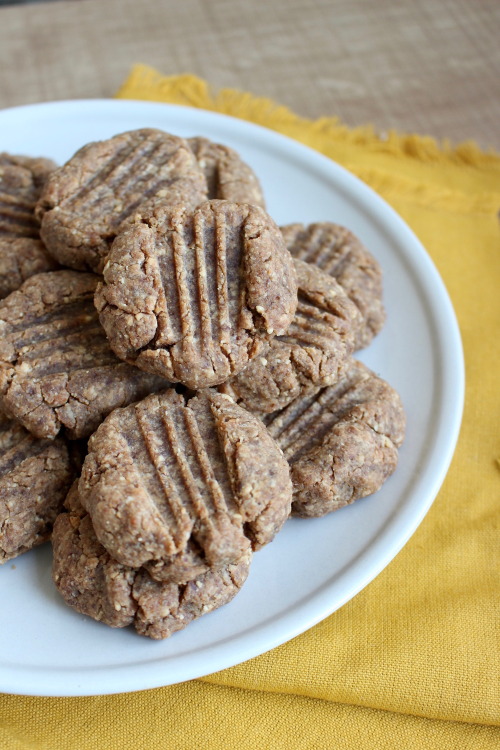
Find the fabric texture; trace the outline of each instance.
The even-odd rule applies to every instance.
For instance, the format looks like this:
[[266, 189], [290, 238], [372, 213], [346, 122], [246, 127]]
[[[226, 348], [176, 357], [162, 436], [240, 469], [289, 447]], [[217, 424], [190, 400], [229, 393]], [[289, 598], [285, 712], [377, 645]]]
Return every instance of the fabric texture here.
[[389, 566], [355, 598], [317, 626], [288, 643], [246, 663], [202, 679], [180, 685], [126, 695], [80, 698], [40, 698], [0, 695], [0, 747], [12, 750], [65, 748], [147, 749], [221, 748], [299, 750], [303, 748], [350, 748], [487, 749], [500, 747], [500, 439], [499, 419], [500, 383], [500, 230], [497, 212], [500, 208], [500, 155], [482, 152], [471, 142], [453, 148], [424, 137], [388, 133], [382, 140], [368, 127], [350, 130], [331, 118], [308, 122], [273, 102], [231, 89], [213, 93], [205, 82], [190, 75], [165, 77], [144, 66], [136, 66], [118, 93], [121, 98], [161, 101], [223, 112], [277, 130], [325, 154], [356, 174], [391, 204], [417, 234], [434, 261], [450, 293], [460, 325], [466, 360], [466, 397], [463, 423], [455, 456], [442, 489], [419, 529]]

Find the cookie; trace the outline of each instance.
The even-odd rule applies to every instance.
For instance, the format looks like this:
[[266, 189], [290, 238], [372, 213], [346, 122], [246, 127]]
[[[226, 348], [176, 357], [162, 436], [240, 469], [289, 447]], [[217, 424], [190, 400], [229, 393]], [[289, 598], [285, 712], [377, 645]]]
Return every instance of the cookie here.
[[34, 208], [44, 181], [55, 165], [47, 160], [24, 157], [16, 157], [3, 153], [0, 157], [0, 300], [19, 287], [24, 280], [38, 273], [55, 269], [57, 264], [48, 253], [39, 237], [39, 225], [34, 213]]
[[382, 328], [385, 321], [385, 313], [382, 297], [382, 273], [379, 264], [354, 234], [342, 226], [329, 222], [320, 222], [305, 226], [301, 224], [293, 224], [281, 227], [282, 233], [288, 249], [294, 257], [313, 264], [334, 277], [343, 286], [351, 300], [357, 305], [364, 319], [364, 325], [359, 330], [355, 349], [366, 347]]
[[290, 465], [293, 488], [292, 513], [299, 516], [321, 516], [377, 491], [396, 468], [399, 448], [403, 442], [405, 429], [405, 417], [400, 397], [392, 387], [359, 362], [351, 359], [337, 385], [312, 390], [298, 398], [282, 411], [265, 417], [264, 421], [270, 433], [280, 446]]
[[261, 186], [257, 177], [249, 165], [244, 162], [236, 151], [226, 146], [213, 142], [206, 138], [200, 137], [194, 137], [187, 140], [206, 179], [209, 199], [223, 199], [238, 203], [249, 203], [265, 209], [265, 201]]
[[42, 242], [36, 239], [27, 237], [17, 238], [5, 238], [0, 235], [0, 300], [4, 298], [13, 291], [17, 290], [25, 280], [37, 274], [57, 269], [58, 265], [48, 253]]
[[124, 133], [107, 140], [88, 144], [78, 151], [67, 163], [50, 175], [37, 206], [37, 215], [41, 222], [41, 236], [51, 255], [62, 264], [74, 269], [101, 272], [112, 242], [121, 224], [143, 204], [154, 205], [155, 201], [179, 203], [194, 207], [206, 198], [206, 182], [194, 155], [185, 140], [159, 130], [143, 129]]
[[264, 353], [252, 360], [243, 371], [219, 386], [220, 392], [228, 394], [237, 402], [253, 413], [260, 415], [280, 410], [311, 386], [328, 385], [335, 382], [344, 363], [353, 351], [358, 332], [363, 323], [359, 309], [349, 298], [343, 288], [335, 279], [314, 266], [296, 259], [294, 263], [298, 282], [298, 307], [294, 318], [285, 335], [274, 338]]
[[68, 496], [66, 503], [69, 512], [60, 514], [56, 521], [52, 537], [53, 553], [53, 579], [57, 588], [67, 603], [80, 613], [87, 615], [112, 627], [125, 627], [133, 624], [137, 632], [154, 639], [163, 639], [184, 628], [195, 619], [226, 604], [236, 595], [246, 579], [249, 570], [251, 554], [249, 550], [235, 563], [205, 573], [183, 584], [166, 583], [154, 580], [144, 568], [135, 569], [116, 562], [98, 541], [89, 516], [79, 502], [76, 482]]
[[75, 467], [66, 441], [60, 437], [53, 440], [42, 440], [35, 438], [20, 425], [0, 414], [0, 564], [15, 557], [49, 539], [54, 520], [61, 510], [69, 488], [75, 476]]
[[182, 584], [213, 568], [236, 563], [250, 548], [258, 549], [272, 540], [290, 514], [291, 486], [288, 464], [261, 421], [236, 405], [226, 396], [207, 389], [190, 398], [170, 390], [111, 413], [90, 439], [79, 485], [81, 502], [90, 515], [97, 538], [115, 560], [132, 568], [145, 567], [154, 579]]
[[50, 171], [50, 161], [46, 164], [44, 169], [37, 162], [46, 160], [33, 160], [26, 157], [15, 157], [3, 152], [0, 156], [0, 238], [26, 238], [39, 239], [39, 223], [35, 216], [35, 207]]
[[158, 208], [124, 231], [114, 241], [95, 300], [100, 319], [113, 349], [120, 358], [144, 370], [195, 389], [216, 385], [242, 369], [263, 347], [270, 338], [284, 333], [292, 320], [297, 303], [297, 287], [292, 258], [284, 246], [280, 231], [269, 216], [259, 207], [214, 200], [204, 203], [193, 211], [181, 205]]
[[56, 169], [57, 165], [53, 160], [42, 157], [32, 157], [21, 155], [14, 155], [4, 152], [0, 153], [0, 168], [5, 167], [21, 167], [31, 173], [31, 179], [35, 187], [39, 190], [43, 187], [50, 173]]
[[62, 270], [33, 276], [0, 303], [0, 406], [9, 416], [17, 419], [36, 437], [52, 438], [65, 426], [68, 437], [77, 438], [89, 435], [112, 409], [140, 398], [155, 389], [166, 386], [164, 380], [147, 374], [118, 360], [111, 350], [99, 322], [93, 299], [98, 277], [94, 275]]

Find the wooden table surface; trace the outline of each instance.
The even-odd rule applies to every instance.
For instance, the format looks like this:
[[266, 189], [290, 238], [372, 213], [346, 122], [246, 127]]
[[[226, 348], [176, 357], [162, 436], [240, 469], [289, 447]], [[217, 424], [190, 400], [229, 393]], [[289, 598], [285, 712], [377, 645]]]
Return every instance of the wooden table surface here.
[[167, 74], [191, 72], [207, 79], [214, 87], [233, 87], [270, 97], [304, 116], [336, 115], [349, 125], [372, 123], [381, 132], [392, 128], [450, 139], [453, 143], [472, 138], [484, 148], [500, 148], [500, 0], [262, 0], [60, 0], [49, 2], [7, 4], [0, 0], [0, 108], [47, 100], [113, 96], [134, 62], [144, 62]]

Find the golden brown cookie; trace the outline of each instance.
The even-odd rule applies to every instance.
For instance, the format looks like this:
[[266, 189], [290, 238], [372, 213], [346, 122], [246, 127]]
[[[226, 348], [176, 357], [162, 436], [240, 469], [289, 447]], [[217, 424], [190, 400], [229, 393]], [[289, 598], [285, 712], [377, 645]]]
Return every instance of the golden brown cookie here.
[[248, 575], [251, 553], [248, 549], [238, 561], [206, 572], [182, 584], [155, 581], [144, 568], [135, 569], [116, 562], [99, 542], [95, 534], [90, 517], [80, 505], [76, 482], [67, 498], [66, 505], [70, 512], [58, 515], [52, 537], [54, 557], [53, 578], [57, 588], [67, 603], [79, 612], [113, 627], [123, 627], [133, 624], [137, 632], [153, 639], [163, 639], [184, 628], [195, 619], [228, 603], [238, 592]]
[[208, 199], [223, 199], [238, 203], [249, 203], [265, 209], [265, 199], [258, 178], [248, 164], [243, 161], [237, 152], [230, 148], [221, 144], [215, 143], [206, 138], [200, 137], [195, 137], [187, 139], [207, 182], [208, 194]]
[[341, 285], [332, 277], [310, 264], [295, 259], [298, 287], [298, 304], [295, 316], [286, 333], [272, 340], [267, 350], [251, 361], [243, 371], [219, 386], [219, 391], [229, 395], [237, 402], [253, 413], [261, 415], [281, 409], [310, 387], [330, 385], [338, 379], [341, 368], [352, 352], [363, 320], [358, 308], [349, 298]]
[[39, 225], [34, 213], [35, 206], [46, 178], [56, 165], [48, 160], [14, 156], [2, 152], [0, 156], [0, 300], [19, 287], [24, 280], [38, 273], [55, 269], [57, 264], [48, 253], [39, 237]]
[[180, 203], [194, 207], [206, 198], [206, 181], [187, 142], [183, 139], [159, 130], [141, 129], [121, 134], [107, 140], [88, 144], [78, 151], [67, 163], [50, 175], [37, 206], [37, 215], [41, 222], [41, 236], [52, 256], [62, 264], [78, 270], [102, 271], [111, 244], [121, 224], [126, 220], [143, 204], [153, 205], [157, 199], [165, 203]]
[[149, 375], [118, 360], [111, 350], [99, 322], [93, 299], [98, 277], [92, 274], [63, 270], [33, 276], [0, 303], [0, 406], [10, 417], [18, 419], [34, 436], [53, 438], [63, 426], [70, 437], [77, 438], [89, 435], [112, 409], [128, 403], [166, 385], [163, 379]]
[[[35, 188], [39, 191], [43, 187], [50, 173], [56, 169], [57, 165], [53, 160], [43, 157], [33, 157], [21, 155], [14, 155], [4, 152], [0, 153], [0, 168], [5, 167], [21, 167], [31, 173], [31, 180]], [[39, 198], [37, 193], [36, 198]]]
[[91, 438], [79, 483], [81, 502], [90, 515], [97, 538], [115, 560], [133, 568], [145, 567], [156, 580], [184, 583], [212, 568], [235, 563], [252, 547], [258, 549], [272, 540], [289, 515], [291, 496], [289, 468], [280, 451], [260, 420], [234, 404], [228, 397], [209, 390], [190, 398], [183, 396], [172, 389], [111, 413]]
[[312, 389], [298, 398], [283, 410], [265, 417], [264, 421], [270, 433], [280, 446], [290, 465], [293, 487], [293, 514], [301, 516], [321, 516], [377, 491], [396, 468], [399, 448], [403, 442], [405, 429], [405, 417], [400, 397], [392, 387], [361, 363], [351, 359], [337, 384], [329, 387]]
[[59, 437], [54, 440], [43, 440], [35, 438], [20, 425], [0, 414], [0, 564], [15, 557], [47, 540], [50, 535], [55, 518], [62, 509], [64, 499], [75, 476], [75, 469], [72, 453], [64, 439]]
[[382, 273], [379, 264], [354, 234], [342, 226], [329, 222], [319, 222], [305, 226], [301, 224], [291, 224], [281, 228], [287, 247], [294, 257], [313, 264], [334, 277], [343, 286], [351, 300], [357, 305], [364, 319], [364, 325], [359, 330], [355, 349], [366, 347], [383, 327], [385, 316], [382, 297]]
[[242, 369], [273, 336], [283, 334], [292, 320], [297, 303], [297, 288], [292, 258], [284, 246], [280, 231], [269, 216], [260, 207], [215, 200], [203, 204], [193, 211], [181, 206], [160, 208], [136, 221], [116, 238], [104, 270], [103, 282], [98, 286], [95, 299], [100, 319], [113, 349], [120, 358], [142, 369], [195, 389], [218, 384]]

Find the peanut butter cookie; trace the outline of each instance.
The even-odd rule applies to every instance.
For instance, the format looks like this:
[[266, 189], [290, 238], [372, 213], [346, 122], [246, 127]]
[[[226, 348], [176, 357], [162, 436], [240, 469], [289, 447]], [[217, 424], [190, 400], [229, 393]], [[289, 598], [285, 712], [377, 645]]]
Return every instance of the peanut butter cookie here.
[[265, 200], [258, 178], [248, 164], [243, 161], [237, 152], [226, 146], [211, 141], [202, 137], [194, 137], [187, 140], [205, 176], [207, 183], [209, 199], [223, 199], [238, 203], [249, 203], [265, 209]]
[[193, 153], [184, 139], [154, 129], [140, 129], [121, 134], [107, 140], [88, 144], [78, 151], [67, 163], [50, 175], [37, 206], [37, 215], [41, 222], [41, 236], [50, 253], [63, 265], [79, 270], [102, 271], [110, 246], [121, 224], [143, 204], [153, 205], [157, 199], [165, 203], [182, 203], [193, 208], [206, 198], [206, 181]]
[[69, 512], [60, 514], [56, 521], [52, 538], [54, 556], [53, 578], [57, 588], [67, 603], [79, 612], [113, 627], [125, 627], [132, 624], [138, 633], [154, 639], [163, 639], [184, 628], [195, 619], [228, 603], [238, 592], [248, 575], [251, 553], [247, 549], [238, 561], [206, 572], [182, 584], [155, 581], [144, 568], [135, 569], [119, 563], [112, 558], [96, 537], [90, 517], [80, 505], [76, 482], [65, 501]]
[[310, 264], [295, 259], [298, 285], [298, 305], [294, 319], [285, 334], [272, 340], [267, 350], [251, 361], [243, 371], [219, 386], [219, 391], [229, 395], [237, 402], [253, 413], [261, 415], [281, 409], [310, 387], [330, 385], [336, 382], [343, 364], [352, 352], [363, 320], [358, 308], [349, 298], [341, 285], [332, 277]]
[[283, 410], [267, 416], [264, 420], [270, 433], [281, 447], [290, 465], [293, 487], [292, 514], [302, 516], [321, 516], [377, 491], [396, 468], [399, 448], [403, 442], [405, 429], [405, 416], [399, 396], [391, 386], [358, 361], [350, 360], [343, 375], [335, 386], [313, 389], [302, 395]]
[[291, 486], [288, 466], [279, 449], [260, 420], [234, 404], [227, 396], [206, 389], [190, 399], [171, 389], [111, 413], [91, 438], [79, 485], [81, 502], [90, 515], [97, 538], [115, 560], [133, 568], [145, 567], [155, 580], [184, 583], [212, 568], [237, 563], [251, 546], [258, 549], [272, 540], [290, 514]]
[[140, 368], [195, 389], [218, 384], [242, 369], [273, 336], [284, 334], [293, 318], [297, 302], [297, 289], [293, 260], [285, 247], [279, 230], [270, 217], [259, 207], [215, 200], [203, 204], [192, 212], [182, 205], [160, 208], [139, 219], [116, 238], [95, 297], [100, 319], [113, 349], [120, 358]]
[[120, 361], [111, 350], [99, 322], [93, 299], [98, 277], [92, 274], [63, 270], [38, 275], [29, 279], [16, 291], [0, 302], [0, 406], [10, 417], [18, 419], [34, 436], [53, 438], [63, 426], [71, 439], [89, 435], [112, 409], [135, 400], [167, 384], [163, 379], [149, 375]]
[[[43, 187], [49, 175], [57, 168], [57, 164], [53, 160], [43, 157], [33, 157], [21, 155], [14, 155], [4, 152], [0, 153], [0, 167], [20, 167], [31, 173], [31, 180], [36, 190], [40, 191]], [[36, 196], [38, 199], [39, 193]]]
[[67, 442], [61, 437], [51, 440], [36, 439], [19, 424], [0, 415], [0, 564], [19, 555], [45, 541], [49, 538], [55, 518], [62, 509], [64, 499], [75, 476], [75, 467]]
[[34, 214], [35, 206], [46, 178], [56, 165], [48, 160], [14, 156], [2, 152], [0, 156], [0, 300], [19, 287], [24, 280], [38, 273], [55, 269], [58, 265], [50, 256], [40, 239], [39, 232], [39, 224]]
[[357, 305], [364, 319], [364, 325], [359, 329], [355, 349], [365, 348], [384, 325], [385, 315], [382, 298], [382, 273], [379, 264], [354, 234], [342, 226], [329, 222], [319, 222], [306, 226], [299, 224], [291, 224], [281, 228], [287, 247], [294, 257], [313, 264], [334, 277], [343, 286], [351, 300]]

